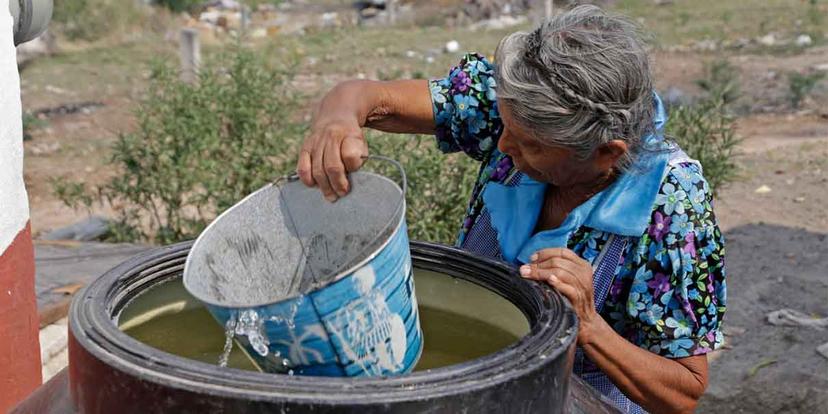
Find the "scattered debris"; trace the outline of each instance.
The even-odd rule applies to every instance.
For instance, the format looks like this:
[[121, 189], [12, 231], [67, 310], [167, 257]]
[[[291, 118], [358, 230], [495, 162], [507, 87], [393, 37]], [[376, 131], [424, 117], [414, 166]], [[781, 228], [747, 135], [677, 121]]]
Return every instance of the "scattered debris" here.
[[805, 202], [806, 199], [807, 198], [799, 196], [801, 197], [795, 197], [793, 200], [794, 203], [801, 203]]
[[811, 328], [822, 329], [828, 327], [828, 318], [816, 318], [795, 310], [789, 309], [782, 309], [776, 311], [770, 312], [767, 316], [768, 323], [775, 326], [813, 327]]
[[812, 39], [809, 35], [805, 34], [802, 34], [797, 37], [795, 41], [796, 46], [803, 47], [809, 46], [813, 43]]
[[818, 64], [813, 66], [813, 69], [816, 71], [823, 71], [828, 72], [828, 62], [820, 64]]
[[32, 114], [40, 119], [45, 119], [60, 116], [70, 115], [80, 113], [86, 115], [90, 114], [99, 108], [104, 106], [103, 102], [93, 101], [84, 101], [86, 102], [69, 103], [33, 111]]
[[58, 151], [61, 147], [60, 142], [39, 142], [32, 145], [29, 149], [32, 155], [38, 156], [52, 154]]
[[761, 369], [769, 366], [774, 364], [778, 362], [776, 359], [764, 359], [755, 365], [748, 371], [747, 376], [749, 378], [754, 376]]
[[816, 350], [820, 355], [827, 359], [828, 359], [828, 342], [817, 347]]
[[220, 10], [241, 10], [241, 5], [238, 1], [234, 0], [212, 0], [202, 5], [206, 8], [212, 8]]
[[99, 240], [104, 237], [109, 233], [110, 229], [108, 220], [99, 216], [92, 216], [84, 220], [76, 223], [69, 226], [54, 230], [43, 236], [42, 239], [47, 240], [66, 240], [89, 241]]
[[758, 39], [757, 39], [759, 43], [763, 45], [768, 47], [773, 46], [778, 42], [774, 33], [770, 33], [763, 36]]
[[726, 326], [723, 331], [724, 336], [738, 336], [744, 334], [747, 330], [744, 328], [736, 326]]
[[717, 41], [711, 39], [707, 39], [696, 42], [694, 49], [701, 51], [715, 51], [718, 49], [718, 45]]
[[340, 25], [339, 13], [335, 12], [326, 12], [321, 15], [321, 27], [335, 27]]
[[766, 194], [771, 192], [772, 190], [769, 186], [765, 185], [763, 185], [759, 187], [754, 191], [757, 194]]
[[482, 20], [472, 24], [469, 28], [472, 30], [499, 30], [519, 25], [528, 21], [527, 17], [522, 15], [518, 16], [512, 16], [507, 14], [494, 18]]
[[460, 44], [456, 40], [452, 40], [448, 42], [447, 42], [445, 46], [445, 51], [449, 53], [455, 53], [459, 51], [460, 49]]
[[74, 283], [56, 288], [51, 291], [54, 293], [66, 295], [73, 295], [84, 286], [84, 284], [78, 283]]

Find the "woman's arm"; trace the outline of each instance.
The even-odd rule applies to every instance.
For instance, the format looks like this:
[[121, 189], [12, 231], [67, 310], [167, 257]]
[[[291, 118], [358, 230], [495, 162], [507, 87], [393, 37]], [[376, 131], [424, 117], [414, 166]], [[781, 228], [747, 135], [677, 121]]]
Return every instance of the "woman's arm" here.
[[589, 359], [601, 369], [625, 395], [648, 411], [654, 413], [692, 413], [707, 386], [708, 374], [707, 355], [694, 356], [676, 359], [671, 359], [657, 355], [639, 347], [624, 339], [607, 324], [602, 317], [597, 317], [587, 326], [581, 326], [585, 333], [583, 341], [579, 341]]
[[707, 360], [705, 356], [694, 356], [677, 359], [670, 359], [645, 350], [628, 341], [615, 332], [594, 309], [593, 270], [590, 264], [568, 249], [551, 248], [539, 251], [532, 259], [532, 263], [522, 266], [520, 270], [523, 277], [548, 283], [569, 299], [579, 318], [578, 345], [582, 346], [587, 355], [613, 382], [626, 396], [652, 413], [692, 413], [707, 384]]
[[368, 127], [388, 132], [405, 133], [433, 133], [435, 128], [431, 97], [427, 80], [403, 80], [386, 82], [370, 81], [346, 81], [336, 86], [324, 97], [315, 110], [311, 130], [302, 147], [297, 166], [297, 172], [304, 183], [310, 186], [318, 185], [326, 199], [333, 201], [347, 193], [349, 189], [347, 174], [360, 168], [367, 153], [367, 147], [361, 127]]

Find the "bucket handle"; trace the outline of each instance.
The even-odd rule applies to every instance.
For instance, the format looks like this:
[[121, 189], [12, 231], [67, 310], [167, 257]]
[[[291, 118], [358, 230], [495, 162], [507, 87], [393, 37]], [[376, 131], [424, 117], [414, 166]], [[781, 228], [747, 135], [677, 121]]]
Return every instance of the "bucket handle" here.
[[402, 183], [402, 193], [403, 199], [407, 194], [408, 181], [406, 173], [400, 162], [389, 157], [378, 155], [368, 155], [366, 156], [362, 156], [362, 160], [375, 160], [387, 162], [393, 165], [399, 172], [401, 177]]
[[[391, 164], [400, 172], [402, 183], [402, 195], [404, 199], [407, 194], [408, 182], [406, 173], [400, 162], [389, 157], [378, 155], [367, 155], [360, 158], [365, 161], [371, 160], [375, 160], [387, 162]], [[299, 177], [298, 173], [294, 173], [285, 177], [281, 177], [273, 182], [278, 185], [281, 180], [285, 179], [289, 182], [299, 181]]]
[[[393, 165], [399, 172], [401, 176], [402, 184], [401, 188], [402, 192], [400, 201], [396, 209], [395, 218], [402, 210], [403, 220], [405, 212], [404, 209], [408, 187], [408, 182], [406, 173], [401, 163], [389, 157], [378, 155], [366, 155], [361, 157], [364, 161], [371, 160], [375, 160], [387, 162]], [[283, 176], [274, 181], [273, 185], [278, 185], [283, 180], [290, 182], [294, 182], [299, 180], [298, 172], [294, 174]], [[368, 245], [369, 247], [374, 245], [377, 239], [385, 233], [389, 227], [395, 226], [398, 223], [393, 219], [387, 224], [385, 229], [376, 236]], [[292, 225], [296, 230], [296, 225], [288, 208], [288, 217]], [[292, 289], [299, 275], [297, 272], [293, 277], [290, 285]], [[332, 273], [337, 274], [349, 264], [347, 263], [341, 266]], [[303, 255], [306, 255], [305, 245], [299, 240], [300, 246]], [[317, 284], [318, 280], [311, 266], [311, 274]], [[281, 189], [279, 193], [281, 195]]]

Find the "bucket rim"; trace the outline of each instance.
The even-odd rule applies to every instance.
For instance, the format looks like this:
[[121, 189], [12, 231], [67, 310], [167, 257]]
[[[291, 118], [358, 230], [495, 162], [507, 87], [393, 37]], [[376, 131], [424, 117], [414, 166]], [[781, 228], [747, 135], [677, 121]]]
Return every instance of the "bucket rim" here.
[[406, 219], [407, 202], [405, 198], [405, 193], [399, 185], [388, 177], [368, 171], [358, 171], [350, 174], [369, 175], [389, 183], [401, 192], [402, 201], [395, 214], [399, 215], [395, 229], [377, 246], [373, 252], [355, 264], [337, 273], [330, 279], [318, 285], [312, 291], [286, 296], [277, 300], [269, 300], [258, 303], [247, 304], [223, 303], [204, 297], [201, 293], [191, 287], [192, 277], [187, 277], [193, 272], [188, 272], [193, 258], [192, 252], [196, 251], [205, 234], [225, 216], [254, 196], [275, 186], [274, 182], [270, 183], [251, 193], [223, 212], [208, 224], [192, 244], [185, 261], [182, 276], [182, 281], [186, 291], [205, 304], [231, 310], [243, 310], [264, 307], [292, 300], [322, 289], [345, 278], [371, 261], [396, 237], [401, 229], [405, 227]]

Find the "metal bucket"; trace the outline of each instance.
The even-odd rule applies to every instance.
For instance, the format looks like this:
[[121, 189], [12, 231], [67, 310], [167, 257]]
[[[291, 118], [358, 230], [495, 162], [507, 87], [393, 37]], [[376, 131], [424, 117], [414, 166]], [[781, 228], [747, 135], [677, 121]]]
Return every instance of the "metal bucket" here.
[[318, 189], [306, 187], [294, 177], [266, 186], [252, 194], [222, 214], [199, 236], [187, 258], [183, 278], [186, 289], [205, 304], [210, 312], [227, 331], [235, 333], [236, 339], [263, 371], [328, 376], [380, 376], [410, 372], [419, 358], [423, 344], [416, 303], [405, 215], [405, 177], [403, 172], [403, 189], [388, 178], [367, 171], [350, 174], [351, 193], [334, 203], [326, 202]]

